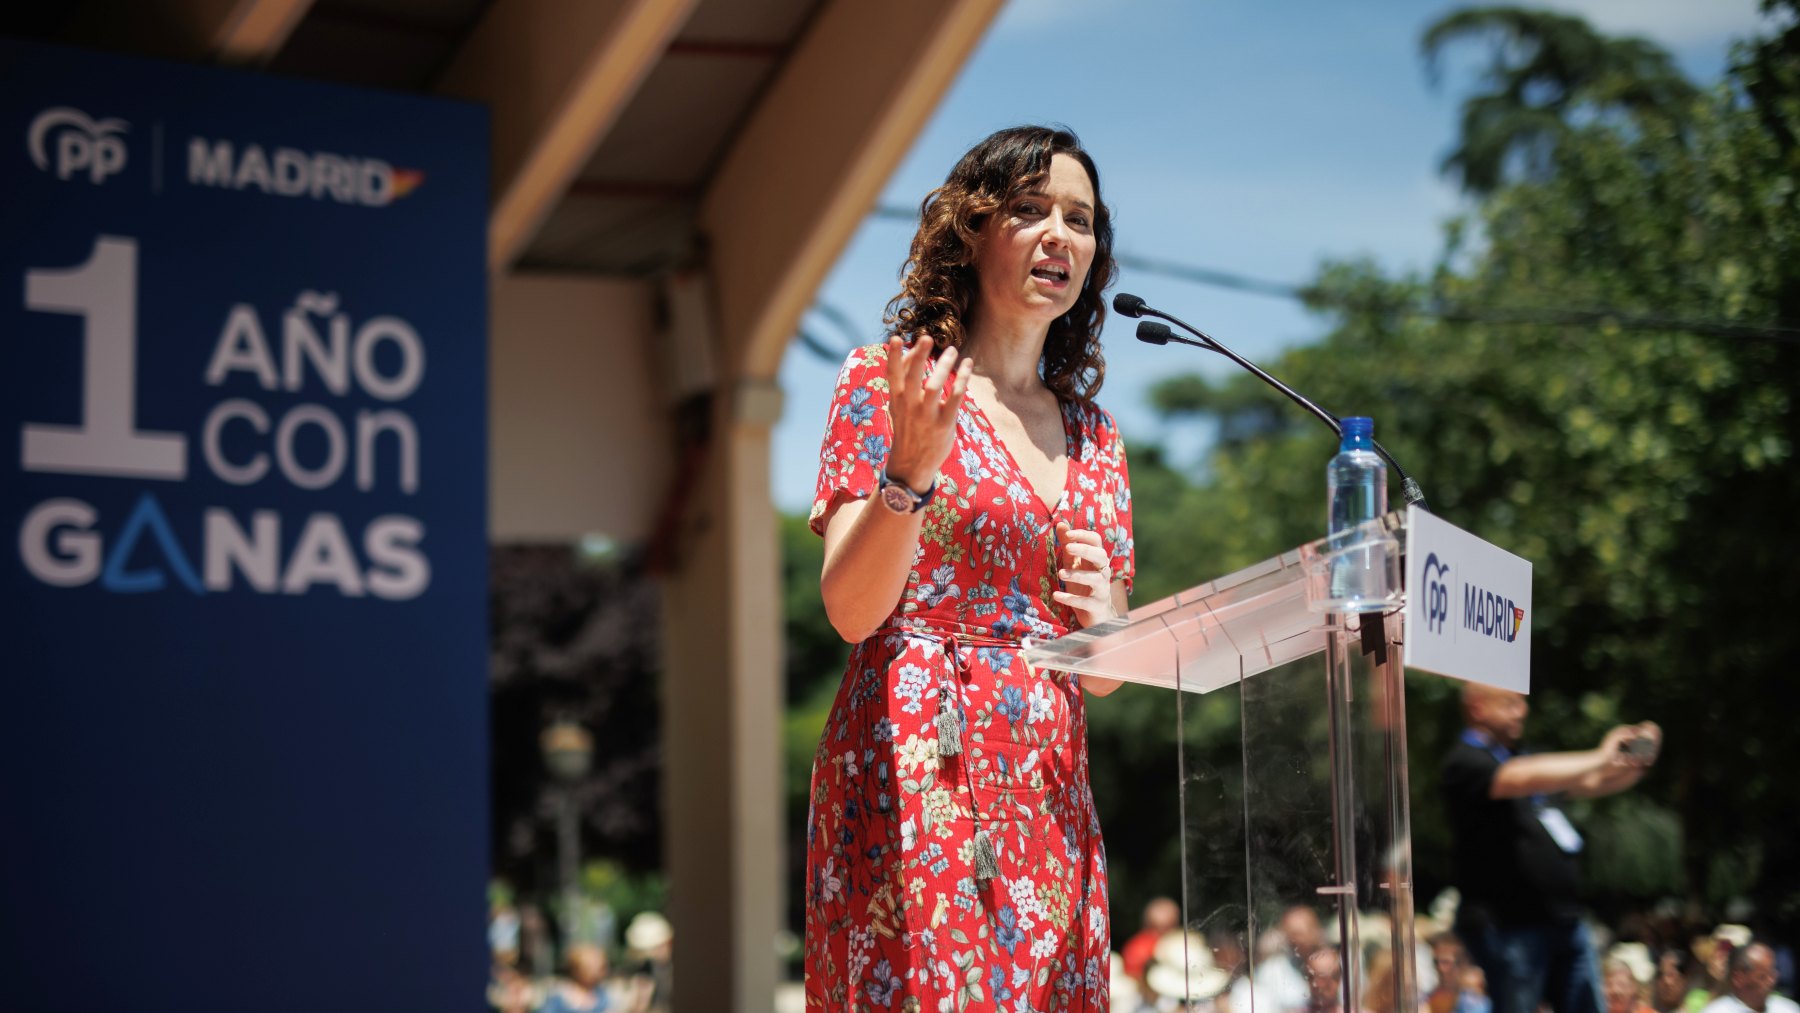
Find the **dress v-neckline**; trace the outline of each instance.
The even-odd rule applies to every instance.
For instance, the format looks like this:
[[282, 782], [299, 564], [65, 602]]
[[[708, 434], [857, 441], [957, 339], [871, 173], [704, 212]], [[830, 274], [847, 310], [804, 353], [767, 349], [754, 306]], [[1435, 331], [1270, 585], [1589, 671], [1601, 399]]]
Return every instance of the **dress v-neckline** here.
[[1057, 398], [1059, 423], [1063, 432], [1065, 445], [1065, 462], [1062, 483], [1055, 503], [1047, 503], [1006, 443], [991, 419], [971, 392], [965, 392], [964, 401], [981, 420], [993, 441], [998, 447], [1022, 485], [1045, 511], [1047, 517], [1053, 518], [1067, 499], [1067, 491], [1074, 469], [1076, 451], [1070, 431], [1067, 407], [1061, 398]]

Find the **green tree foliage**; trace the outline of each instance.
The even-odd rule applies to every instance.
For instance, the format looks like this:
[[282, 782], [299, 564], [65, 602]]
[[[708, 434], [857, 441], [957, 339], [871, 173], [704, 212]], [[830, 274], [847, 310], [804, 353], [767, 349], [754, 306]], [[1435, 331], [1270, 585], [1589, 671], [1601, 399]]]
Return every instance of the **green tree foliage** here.
[[783, 563], [785, 670], [787, 705], [782, 732], [784, 795], [789, 833], [786, 861], [788, 880], [788, 923], [797, 931], [802, 923], [806, 841], [799, 831], [805, 827], [812, 761], [851, 648], [828, 622], [819, 593], [819, 578], [823, 560], [823, 540], [812, 532], [804, 515], [784, 515], [780, 520]]
[[[842, 671], [850, 649], [826, 619], [819, 597], [819, 579], [823, 561], [823, 540], [810, 530], [806, 516], [792, 515], [780, 519], [780, 536], [782, 544], [787, 702], [791, 706], [815, 703], [822, 684], [831, 683], [834, 690], [837, 677]], [[823, 702], [829, 706], [828, 694]]]
[[[1678, 116], [1562, 118], [1539, 172], [1497, 187], [1451, 233], [1442, 265], [1427, 277], [1388, 277], [1367, 263], [1329, 264], [1310, 291], [1333, 321], [1326, 340], [1288, 353], [1273, 370], [1341, 414], [1373, 414], [1380, 437], [1424, 483], [1436, 510], [1451, 520], [1535, 562], [1532, 735], [1549, 747], [1586, 747], [1616, 718], [1659, 720], [1669, 732], [1664, 763], [1633, 799], [1596, 804], [1588, 815], [1607, 861], [1588, 863], [1601, 902], [1664, 890], [1719, 904], [1734, 890], [1752, 890], [1764, 916], [1791, 925], [1800, 913], [1800, 854], [1791, 835], [1776, 830], [1799, 803], [1787, 709], [1767, 705], [1800, 656], [1792, 620], [1799, 425], [1800, 349], [1794, 342], [1800, 280], [1794, 139], [1800, 119], [1791, 83], [1799, 65], [1792, 32], [1743, 49], [1728, 85]], [[1323, 429], [1290, 409], [1276, 431], [1219, 446], [1178, 554], [1216, 553], [1219, 563], [1192, 572], [1211, 575], [1319, 534], [1321, 469], [1332, 448]], [[1437, 679], [1415, 683], [1414, 794], [1421, 878], [1442, 873], [1443, 827], [1435, 806], [1435, 759], [1456, 726], [1449, 688]], [[1164, 385], [1163, 403], [1224, 416], [1268, 392], [1247, 376], [1213, 388], [1184, 379]], [[1731, 339], [1642, 326], [1654, 319], [1716, 321], [1760, 330], [1774, 340]], [[1428, 50], [1451, 27], [1518, 19], [1516, 11], [1449, 17], [1428, 36]], [[1598, 324], [1521, 324], [1516, 321], [1575, 317]], [[1138, 543], [1145, 558], [1161, 550], [1148, 532]], [[1139, 522], [1159, 506], [1139, 493]], [[1679, 825], [1680, 842], [1654, 830]]]
[[1482, 195], [1500, 187], [1509, 167], [1516, 166], [1535, 178], [1550, 171], [1554, 150], [1582, 120], [1615, 117], [1656, 129], [1682, 123], [1697, 93], [1662, 50], [1642, 38], [1612, 38], [1595, 32], [1582, 18], [1543, 10], [1505, 6], [1461, 8], [1443, 17], [1426, 29], [1420, 46], [1434, 74], [1446, 49], [1459, 42], [1482, 38], [1492, 43], [1492, 57], [1484, 82], [1486, 89], [1465, 100], [1458, 147], [1444, 161], [1444, 169], [1459, 175], [1465, 188]]

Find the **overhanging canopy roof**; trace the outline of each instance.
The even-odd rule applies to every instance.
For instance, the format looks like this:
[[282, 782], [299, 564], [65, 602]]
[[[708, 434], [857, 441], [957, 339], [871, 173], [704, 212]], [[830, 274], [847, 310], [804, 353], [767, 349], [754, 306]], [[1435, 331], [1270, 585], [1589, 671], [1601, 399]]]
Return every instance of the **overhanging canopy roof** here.
[[[541, 122], [540, 145], [555, 131], [588, 150], [565, 185], [539, 199], [535, 227], [523, 229], [507, 266], [646, 276], [690, 264], [696, 257], [699, 204], [705, 187], [786, 58], [826, 0], [573, 0], [173, 0], [88, 0], [73, 4], [8, 5], [0, 13], [0, 34], [171, 57], [216, 59], [257, 66], [276, 74], [403, 91], [463, 94], [494, 101], [504, 89], [551, 90], [575, 74], [599, 72], [595, 60], [620, 61], [605, 48], [636, 28], [635, 44], [667, 23], [673, 32], [643, 63], [641, 80], [623, 83], [616, 108]], [[485, 46], [495, 56], [492, 80], [468, 69], [470, 49]], [[560, 66], [539, 52], [572, 41], [580, 52]], [[531, 34], [562, 24], [569, 37], [533, 40]], [[506, 39], [508, 20], [524, 27], [522, 40]]]

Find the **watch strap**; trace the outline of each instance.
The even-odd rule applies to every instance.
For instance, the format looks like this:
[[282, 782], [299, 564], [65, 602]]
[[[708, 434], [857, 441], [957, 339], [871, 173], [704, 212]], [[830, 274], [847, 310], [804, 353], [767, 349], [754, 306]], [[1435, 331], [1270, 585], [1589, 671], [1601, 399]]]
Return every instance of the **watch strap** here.
[[909, 512], [916, 512], [924, 508], [930, 501], [935, 493], [939, 481], [935, 478], [925, 491], [921, 492], [915, 490], [905, 483], [891, 477], [884, 469], [880, 476], [880, 491], [884, 491], [890, 487], [898, 489], [906, 493], [913, 500]]

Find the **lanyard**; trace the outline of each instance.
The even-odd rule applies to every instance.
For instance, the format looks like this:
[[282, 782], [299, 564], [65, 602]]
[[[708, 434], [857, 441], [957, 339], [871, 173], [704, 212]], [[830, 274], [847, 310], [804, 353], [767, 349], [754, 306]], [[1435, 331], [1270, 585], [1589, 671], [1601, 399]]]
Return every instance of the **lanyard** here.
[[[1579, 833], [1557, 807], [1550, 805], [1545, 794], [1533, 794], [1529, 800], [1535, 815], [1555, 844], [1570, 855], [1579, 853], [1585, 845]], [[1461, 741], [1486, 751], [1502, 765], [1517, 754], [1476, 729], [1466, 727], [1461, 736]]]
[[1495, 741], [1483, 732], [1473, 728], [1465, 728], [1461, 735], [1461, 740], [1470, 745], [1484, 750], [1491, 754], [1498, 763], [1504, 763], [1515, 755], [1511, 750]]

